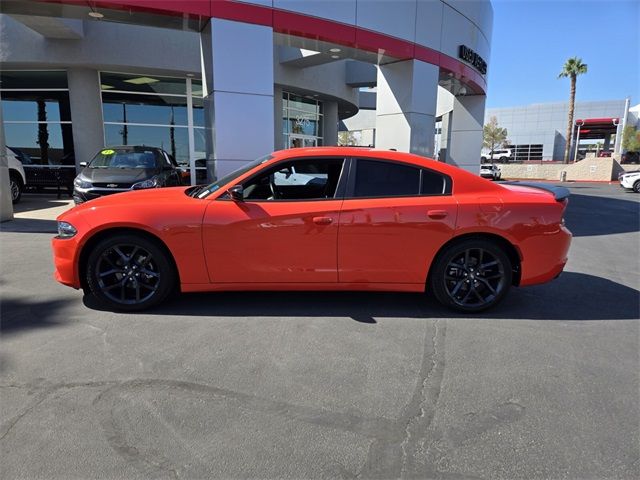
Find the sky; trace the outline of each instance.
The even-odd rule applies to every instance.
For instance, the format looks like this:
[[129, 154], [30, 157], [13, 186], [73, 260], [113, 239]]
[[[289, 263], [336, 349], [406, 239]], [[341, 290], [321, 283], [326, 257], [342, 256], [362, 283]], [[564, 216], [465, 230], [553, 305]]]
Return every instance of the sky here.
[[577, 77], [576, 101], [624, 99], [631, 96], [631, 106], [640, 103], [640, 0], [492, 0], [494, 12], [493, 32], [488, 73], [487, 108], [516, 106], [542, 102], [568, 101], [570, 80], [557, 78], [565, 61], [575, 55], [588, 65], [588, 73]]

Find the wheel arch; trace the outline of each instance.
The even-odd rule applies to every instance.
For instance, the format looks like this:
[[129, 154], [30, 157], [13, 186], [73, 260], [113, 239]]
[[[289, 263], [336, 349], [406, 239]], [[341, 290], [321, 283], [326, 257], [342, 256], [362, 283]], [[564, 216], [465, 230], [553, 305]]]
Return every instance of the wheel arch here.
[[112, 227], [97, 231], [84, 243], [80, 251], [78, 259], [78, 274], [81, 287], [86, 292], [88, 288], [86, 279], [87, 261], [91, 251], [99, 242], [106, 238], [115, 234], [132, 234], [140, 236], [154, 243], [163, 250], [170, 262], [176, 276], [176, 287], [180, 289], [180, 274], [174, 257], [170, 250], [167, 246], [159, 237], [148, 231], [140, 228], [130, 227]]
[[494, 233], [482, 232], [472, 232], [453, 237], [448, 241], [442, 245], [434, 257], [429, 268], [425, 284], [426, 289], [430, 283], [432, 272], [443, 251], [452, 245], [471, 239], [479, 239], [491, 241], [502, 247], [512, 264], [512, 285], [517, 286], [520, 284], [521, 274], [521, 263], [522, 259], [519, 250], [509, 240], [504, 237]]

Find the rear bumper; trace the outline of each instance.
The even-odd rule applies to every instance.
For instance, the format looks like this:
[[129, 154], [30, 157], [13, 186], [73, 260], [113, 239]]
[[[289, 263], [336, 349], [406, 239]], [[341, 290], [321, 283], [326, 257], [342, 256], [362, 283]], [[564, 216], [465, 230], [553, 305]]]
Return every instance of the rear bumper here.
[[520, 286], [526, 286], [546, 283], [558, 277], [563, 271], [568, 259], [568, 254], [572, 238], [571, 232], [562, 225], [557, 231], [551, 234], [536, 237], [528, 241], [526, 246], [522, 249], [524, 256], [522, 263]]

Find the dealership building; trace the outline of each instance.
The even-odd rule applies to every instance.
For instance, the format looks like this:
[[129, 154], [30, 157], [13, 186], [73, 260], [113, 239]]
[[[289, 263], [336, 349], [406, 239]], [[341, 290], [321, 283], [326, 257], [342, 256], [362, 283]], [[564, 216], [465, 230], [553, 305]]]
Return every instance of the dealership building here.
[[448, 136], [441, 160], [477, 172], [485, 108], [487, 63], [489, 59], [493, 11], [489, 1], [429, 0], [276, 0], [270, 1], [194, 0], [187, 1], [101, 0], [3, 0], [0, 9], [0, 99], [6, 145], [24, 153], [30, 172], [68, 169], [71, 173], [106, 145], [143, 145], [162, 147], [201, 180], [219, 177], [272, 150], [306, 146], [337, 145], [339, 123], [357, 114], [362, 107], [374, 108], [376, 147], [432, 156], [438, 104], [444, 96], [449, 105]]

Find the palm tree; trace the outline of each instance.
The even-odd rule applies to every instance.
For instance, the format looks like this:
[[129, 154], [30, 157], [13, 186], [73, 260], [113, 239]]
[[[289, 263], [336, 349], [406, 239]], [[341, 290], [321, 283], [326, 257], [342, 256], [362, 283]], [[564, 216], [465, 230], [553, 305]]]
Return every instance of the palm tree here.
[[558, 76], [558, 78], [568, 77], [571, 81], [567, 131], [566, 142], [564, 157], [564, 163], [568, 163], [572, 139], [572, 130], [574, 115], [576, 84], [577, 75], [587, 73], [587, 64], [582, 63], [582, 59], [573, 56], [566, 61], [561, 72]]

